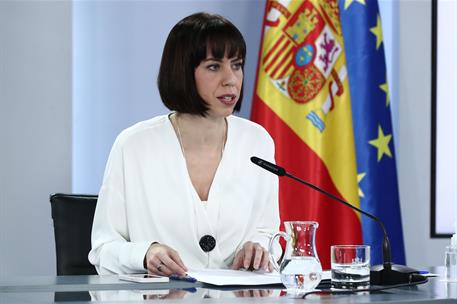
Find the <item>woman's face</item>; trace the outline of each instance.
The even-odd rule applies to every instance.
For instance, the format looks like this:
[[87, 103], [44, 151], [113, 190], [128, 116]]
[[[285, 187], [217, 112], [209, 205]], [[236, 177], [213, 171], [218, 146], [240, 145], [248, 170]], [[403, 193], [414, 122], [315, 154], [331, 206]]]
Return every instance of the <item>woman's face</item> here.
[[232, 114], [235, 106], [239, 98], [243, 81], [242, 59], [238, 58], [229, 58], [225, 57], [221, 59], [215, 59], [209, 51], [206, 58], [198, 65], [194, 72], [197, 90], [202, 99], [209, 105], [208, 115], [216, 117], [226, 117]]

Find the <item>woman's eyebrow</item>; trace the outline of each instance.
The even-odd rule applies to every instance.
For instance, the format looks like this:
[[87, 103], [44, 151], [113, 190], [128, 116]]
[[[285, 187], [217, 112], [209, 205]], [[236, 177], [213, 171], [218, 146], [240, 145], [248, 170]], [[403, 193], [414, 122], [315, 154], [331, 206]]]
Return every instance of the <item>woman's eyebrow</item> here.
[[222, 62], [222, 59], [214, 58], [215, 57], [211, 57], [201, 60], [204, 62], [211, 61]]
[[[208, 58], [202, 60], [202, 62], [214, 61], [218, 62], [222, 62], [224, 60], [221, 58], [208, 57]], [[233, 62], [244, 61], [242, 60], [244, 59], [236, 57], [238, 58], [234, 58], [228, 60], [233, 63]]]

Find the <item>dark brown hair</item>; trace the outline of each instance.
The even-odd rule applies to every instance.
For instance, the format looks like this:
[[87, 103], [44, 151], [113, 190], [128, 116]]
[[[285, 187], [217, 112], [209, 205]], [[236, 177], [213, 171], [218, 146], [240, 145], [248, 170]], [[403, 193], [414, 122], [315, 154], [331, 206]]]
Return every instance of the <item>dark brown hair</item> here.
[[[207, 51], [211, 52], [212, 56], [217, 59], [223, 59], [226, 54], [230, 58], [236, 57], [243, 60], [242, 66], [243, 70], [246, 53], [246, 45], [241, 33], [233, 24], [222, 16], [205, 13], [196, 13], [181, 20], [175, 25], [169, 34], [164, 47], [158, 78], [158, 87], [163, 103], [171, 110], [183, 113], [197, 114], [205, 116], [209, 108], [207, 104], [198, 93], [196, 86], [194, 72], [197, 67], [207, 56]], [[244, 90], [241, 88], [240, 97], [233, 111], [240, 110]]]

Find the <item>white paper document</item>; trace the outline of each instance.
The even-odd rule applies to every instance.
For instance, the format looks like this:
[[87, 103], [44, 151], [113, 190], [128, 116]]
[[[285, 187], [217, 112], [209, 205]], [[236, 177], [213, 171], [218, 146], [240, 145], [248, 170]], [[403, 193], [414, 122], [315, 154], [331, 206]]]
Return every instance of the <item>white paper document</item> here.
[[[256, 271], [235, 270], [225, 269], [202, 269], [200, 270], [189, 270], [187, 274], [201, 282], [220, 286], [233, 285], [261, 285], [282, 284], [279, 273], [275, 272], [269, 273], [270, 272]], [[324, 271], [322, 274], [322, 280], [330, 279], [330, 271]]]
[[221, 286], [228, 285], [260, 285], [281, 284], [281, 281], [279, 273], [275, 272], [270, 273], [261, 271], [247, 271], [241, 270], [219, 269], [202, 269], [200, 270], [190, 270], [186, 273], [190, 276], [195, 278], [199, 281], [205, 283]]

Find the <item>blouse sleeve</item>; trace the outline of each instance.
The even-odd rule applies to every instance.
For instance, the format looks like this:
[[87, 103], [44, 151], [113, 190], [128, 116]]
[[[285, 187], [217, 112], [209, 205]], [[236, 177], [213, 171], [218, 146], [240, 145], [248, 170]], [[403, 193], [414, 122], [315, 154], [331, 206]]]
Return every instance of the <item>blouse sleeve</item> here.
[[[256, 202], [258, 211], [255, 218], [256, 222], [253, 230], [245, 241], [259, 242], [263, 247], [268, 250], [270, 237], [279, 231], [280, 222], [279, 207], [279, 182], [277, 176], [266, 171], [262, 171], [260, 176], [262, 181], [259, 192], [256, 196], [260, 199]], [[275, 149], [273, 140], [266, 132], [266, 138], [262, 141], [265, 145], [258, 155], [260, 157], [270, 162], [275, 163], [274, 156]], [[282, 249], [277, 240], [273, 245], [272, 255], [278, 260], [282, 254]], [[243, 246], [244, 242], [239, 245]]]
[[92, 248], [88, 256], [89, 260], [96, 268], [98, 274], [138, 273], [145, 271], [143, 264], [144, 257], [149, 246], [153, 242], [130, 242], [126, 212], [124, 169], [124, 159], [122, 145], [121, 134], [116, 140], [110, 153], [98, 199], [92, 229]]
[[[260, 243], [265, 249], [268, 249], [270, 239], [275, 233], [279, 231], [280, 219], [279, 215], [278, 194], [278, 178], [275, 176], [273, 176], [274, 181], [270, 185], [270, 190], [268, 195], [258, 214], [258, 219], [254, 234], [252, 237], [251, 241]], [[273, 245], [272, 253], [275, 257], [277, 261], [282, 254], [282, 250], [277, 240]]]

